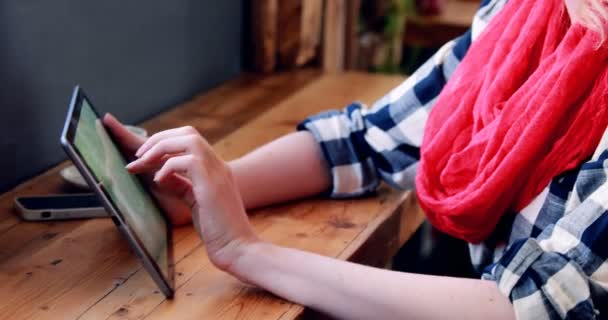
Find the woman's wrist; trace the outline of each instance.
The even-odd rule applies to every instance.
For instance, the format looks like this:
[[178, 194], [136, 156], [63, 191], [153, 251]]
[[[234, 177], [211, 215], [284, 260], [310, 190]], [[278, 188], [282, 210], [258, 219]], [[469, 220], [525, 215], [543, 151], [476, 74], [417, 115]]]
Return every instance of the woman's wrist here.
[[236, 273], [235, 266], [242, 258], [248, 250], [247, 248], [252, 244], [260, 241], [254, 233], [253, 235], [241, 237], [227, 241], [223, 244], [213, 243], [206, 243], [209, 260], [219, 269], [235, 276], [238, 277]]
[[253, 283], [252, 274], [256, 268], [255, 263], [256, 259], [266, 251], [271, 250], [270, 247], [275, 246], [272, 244], [264, 241], [256, 237], [252, 237], [254, 238], [240, 239], [230, 244], [231, 248], [225, 248], [231, 251], [231, 263], [225, 266], [223, 270], [239, 279], [240, 280], [249, 283]]

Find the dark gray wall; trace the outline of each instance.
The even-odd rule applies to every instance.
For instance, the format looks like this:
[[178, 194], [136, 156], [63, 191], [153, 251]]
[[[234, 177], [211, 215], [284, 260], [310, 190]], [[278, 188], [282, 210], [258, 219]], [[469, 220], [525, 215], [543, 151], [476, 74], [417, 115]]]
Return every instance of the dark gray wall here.
[[24, 179], [42, 171], [65, 158], [58, 142], [73, 85], [81, 84], [100, 112], [110, 111], [126, 122], [138, 122], [240, 73], [242, 6], [241, 0], [220, 1], [204, 0], [162, 0], [130, 1], [108, 0], [0, 0], [0, 169], [0, 191], [5, 191]]

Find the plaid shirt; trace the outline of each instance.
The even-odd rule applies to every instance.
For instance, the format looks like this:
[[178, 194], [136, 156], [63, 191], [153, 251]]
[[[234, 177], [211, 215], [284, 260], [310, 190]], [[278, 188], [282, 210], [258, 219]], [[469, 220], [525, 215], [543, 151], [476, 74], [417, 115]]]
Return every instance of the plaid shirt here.
[[[469, 245], [472, 262], [482, 274], [482, 278], [496, 281], [500, 291], [510, 299], [519, 319], [557, 319], [561, 318], [584, 319], [608, 317], [608, 130], [593, 156], [578, 168], [558, 175], [520, 214], [506, 215], [489, 238], [483, 244]], [[481, 5], [468, 32], [443, 46], [436, 54], [403, 83], [394, 89], [368, 109], [362, 103], [353, 103], [341, 111], [331, 111], [310, 117], [299, 125], [299, 130], [309, 130], [320, 145], [331, 171], [332, 179], [331, 195], [335, 198], [358, 196], [374, 191], [381, 180], [399, 189], [413, 189], [426, 118], [444, 85], [466, 53], [471, 43], [486, 26], [488, 22], [505, 4], [506, 0], [485, 0]]]

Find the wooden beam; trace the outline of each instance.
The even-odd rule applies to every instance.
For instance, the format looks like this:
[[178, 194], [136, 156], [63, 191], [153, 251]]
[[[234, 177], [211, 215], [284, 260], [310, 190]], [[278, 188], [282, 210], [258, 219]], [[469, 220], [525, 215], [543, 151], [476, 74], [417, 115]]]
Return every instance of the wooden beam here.
[[296, 61], [296, 66], [301, 66], [305, 64], [316, 56], [320, 47], [323, 10], [323, 0], [302, 0], [302, 17], [301, 24], [300, 47]]
[[359, 18], [361, 7], [361, 0], [348, 0], [347, 3], [346, 24], [345, 37], [345, 70], [353, 70], [357, 68], [358, 61], [359, 45], [358, 30]]
[[278, 46], [278, 61], [281, 68], [289, 69], [296, 66], [296, 59], [300, 46], [300, 40], [303, 0], [280, 0], [278, 8]]
[[278, 0], [256, 0], [251, 2], [251, 17], [252, 39], [252, 45], [254, 58], [253, 61], [255, 70], [268, 73], [275, 70], [277, 63], [278, 15]]
[[326, 72], [333, 73], [340, 72], [344, 70], [346, 17], [346, 0], [326, 0], [325, 9], [323, 31], [323, 70]]
[[278, 47], [279, 63], [282, 68], [290, 68], [301, 67], [309, 62], [318, 55], [318, 51], [320, 46], [323, 6], [323, 0], [281, 0], [279, 3], [279, 33]]

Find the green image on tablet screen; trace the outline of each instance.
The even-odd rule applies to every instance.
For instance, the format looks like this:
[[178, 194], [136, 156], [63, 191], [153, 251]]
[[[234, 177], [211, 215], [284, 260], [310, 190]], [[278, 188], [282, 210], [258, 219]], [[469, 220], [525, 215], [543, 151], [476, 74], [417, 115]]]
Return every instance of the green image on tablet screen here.
[[82, 99], [82, 105], [76, 130], [74, 142], [78, 151], [98, 181], [102, 183], [112, 201], [121, 213], [131, 229], [139, 239], [149, 254], [157, 263], [164, 275], [168, 276], [167, 237], [167, 225], [161, 213], [149, 194], [143, 187], [139, 180], [125, 169], [126, 161], [109, 136], [103, 125], [90, 106], [86, 99]]

